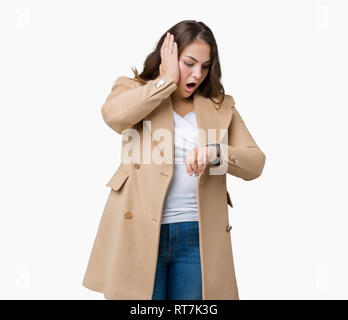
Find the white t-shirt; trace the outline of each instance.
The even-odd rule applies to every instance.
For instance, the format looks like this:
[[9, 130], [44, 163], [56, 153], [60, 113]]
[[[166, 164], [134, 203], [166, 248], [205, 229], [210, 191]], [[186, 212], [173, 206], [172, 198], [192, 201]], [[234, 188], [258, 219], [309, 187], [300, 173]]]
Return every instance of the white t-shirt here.
[[173, 110], [174, 122], [175, 145], [174, 146], [174, 170], [173, 177], [169, 186], [163, 209], [162, 224], [187, 221], [198, 221], [198, 213], [196, 193], [196, 180], [197, 178], [193, 172], [191, 176], [187, 173], [185, 163], [187, 151], [198, 146], [197, 142], [198, 137], [196, 117], [194, 110], [182, 117]]

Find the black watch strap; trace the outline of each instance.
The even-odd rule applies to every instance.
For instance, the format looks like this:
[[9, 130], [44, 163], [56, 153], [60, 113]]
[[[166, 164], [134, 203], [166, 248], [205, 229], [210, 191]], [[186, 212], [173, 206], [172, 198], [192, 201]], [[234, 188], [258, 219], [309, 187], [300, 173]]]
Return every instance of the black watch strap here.
[[214, 160], [208, 163], [211, 165], [215, 166], [220, 165], [221, 155], [220, 144], [216, 143], [211, 143], [213, 144], [208, 144], [205, 146], [215, 146], [217, 149], [217, 158]]

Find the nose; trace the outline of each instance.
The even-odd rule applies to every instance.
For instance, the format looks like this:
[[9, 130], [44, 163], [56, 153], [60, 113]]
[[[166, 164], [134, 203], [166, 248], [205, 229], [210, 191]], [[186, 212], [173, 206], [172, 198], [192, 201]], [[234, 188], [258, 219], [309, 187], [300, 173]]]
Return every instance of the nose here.
[[193, 71], [192, 75], [194, 79], [198, 80], [197, 81], [201, 78], [202, 74], [201, 69], [198, 67], [196, 67]]

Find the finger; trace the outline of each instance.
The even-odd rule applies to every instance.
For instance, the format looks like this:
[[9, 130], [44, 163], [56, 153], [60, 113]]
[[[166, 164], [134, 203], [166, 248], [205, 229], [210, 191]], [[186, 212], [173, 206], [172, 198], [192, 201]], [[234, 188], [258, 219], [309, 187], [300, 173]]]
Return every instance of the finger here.
[[194, 174], [197, 175], [196, 172], [194, 165], [195, 159], [195, 149], [191, 149], [193, 150], [190, 150], [187, 159], [188, 157], [188, 161], [189, 169], [191, 174], [190, 175]]
[[197, 161], [196, 159], [191, 166], [192, 166], [195, 176], [198, 176], [199, 174], [198, 166]]
[[178, 51], [177, 42], [174, 42], [173, 47], [173, 53], [177, 58]]
[[161, 50], [163, 53], [164, 49], [164, 48], [166, 44], [168, 37], [168, 32], [164, 39], [161, 47]]
[[205, 157], [205, 152], [206, 154], [205, 148], [199, 148], [198, 151], [197, 161], [198, 165], [198, 170], [199, 174], [203, 173], [204, 169]]
[[171, 36], [169, 32], [165, 40], [165, 53], [168, 54], [169, 48], [171, 37]]
[[163, 60], [164, 57], [166, 48], [169, 36], [169, 35], [168, 31], [167, 34], [163, 41], [161, 48], [161, 56]]
[[190, 158], [188, 154], [185, 159], [185, 164], [187, 173], [191, 176], [192, 174], [192, 168], [190, 162]]
[[202, 172], [204, 172], [206, 165], [207, 167], [208, 161], [208, 151], [206, 147], [204, 148], [202, 148]]
[[198, 175], [198, 171], [197, 158], [197, 153], [195, 148], [191, 154], [190, 163], [191, 161], [191, 166], [196, 176]]
[[170, 36], [169, 45], [169, 53], [171, 54], [173, 53], [173, 49], [174, 35], [171, 34]]
[[168, 41], [168, 49], [170, 54], [171, 54], [173, 49], [174, 35], [172, 34], [170, 34]]

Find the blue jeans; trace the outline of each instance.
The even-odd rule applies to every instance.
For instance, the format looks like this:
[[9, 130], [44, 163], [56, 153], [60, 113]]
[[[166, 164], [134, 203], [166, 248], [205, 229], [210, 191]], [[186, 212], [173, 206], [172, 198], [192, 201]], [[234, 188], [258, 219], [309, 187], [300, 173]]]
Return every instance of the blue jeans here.
[[201, 268], [199, 238], [199, 232], [198, 221], [187, 221], [183, 222], [171, 223], [161, 225], [160, 241], [154, 286], [152, 300], [202, 300]]

